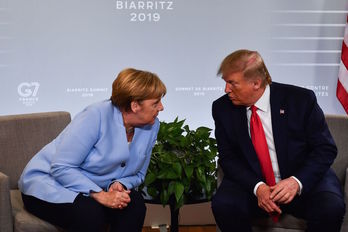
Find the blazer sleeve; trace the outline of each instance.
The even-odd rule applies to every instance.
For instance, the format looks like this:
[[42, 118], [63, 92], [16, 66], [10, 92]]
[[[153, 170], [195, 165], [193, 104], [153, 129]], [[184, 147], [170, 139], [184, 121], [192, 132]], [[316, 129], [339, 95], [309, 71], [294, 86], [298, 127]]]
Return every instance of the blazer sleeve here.
[[219, 110], [215, 102], [214, 101], [212, 111], [215, 124], [215, 135], [217, 142], [219, 155], [219, 159], [218, 164], [222, 169], [224, 173], [224, 178], [226, 178], [237, 183], [248, 191], [252, 193], [256, 184], [263, 180], [257, 176], [255, 172], [253, 172], [247, 162], [244, 158], [237, 140], [238, 140], [237, 135], [231, 131], [227, 132], [228, 128], [224, 124], [221, 115], [224, 114], [224, 110]]
[[92, 191], [95, 192], [99, 192], [103, 190], [80, 171], [80, 166], [86, 158], [94, 145], [98, 141], [100, 126], [100, 113], [98, 110], [91, 108], [87, 108], [76, 116], [63, 133], [61, 140], [57, 142], [55, 155], [52, 161], [50, 174], [63, 186], [73, 191], [88, 194]]
[[137, 187], [144, 182], [144, 181], [147, 171], [150, 161], [153, 147], [154, 147], [156, 141], [159, 128], [159, 124], [160, 125], [158, 120], [156, 120], [153, 131], [151, 141], [147, 148], [146, 153], [146, 158], [144, 163], [142, 167], [135, 175], [123, 177], [116, 180], [109, 184], [108, 187], [114, 182], [118, 181], [119, 182], [123, 184], [128, 189], [132, 189]]
[[301, 166], [295, 174], [295, 175], [301, 182], [303, 186], [303, 193], [307, 192], [317, 183], [322, 179], [325, 174], [328, 170], [332, 164], [337, 154], [337, 148], [326, 123], [323, 111], [321, 109], [318, 104], [315, 95], [311, 90], [310, 94], [309, 101], [305, 118], [305, 132], [307, 145], [307, 149], [308, 153], [305, 160]]

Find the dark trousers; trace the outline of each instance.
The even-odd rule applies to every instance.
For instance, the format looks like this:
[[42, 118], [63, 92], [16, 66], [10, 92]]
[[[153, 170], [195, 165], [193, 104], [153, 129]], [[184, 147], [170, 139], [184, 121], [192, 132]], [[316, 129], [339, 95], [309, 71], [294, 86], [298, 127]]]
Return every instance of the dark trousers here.
[[35, 198], [35, 197], [22, 194], [22, 197], [26, 210], [38, 217], [53, 224], [69, 231], [80, 232], [93, 232], [104, 231], [108, 226], [111, 232], [121, 232], [125, 231], [130, 232], [141, 232], [144, 221], [146, 211], [146, 207], [143, 198], [139, 192], [132, 190], [130, 194], [131, 201], [125, 209], [114, 209], [108, 208], [100, 204], [92, 198], [79, 194], [75, 199], [73, 203], [51, 203]]
[[[224, 179], [221, 184], [212, 200], [212, 208], [215, 219], [222, 232], [248, 232], [252, 231], [251, 224], [252, 219], [256, 217], [266, 217], [269, 215], [258, 206], [256, 196], [252, 193], [247, 192], [239, 185], [226, 179]], [[282, 212], [291, 214], [297, 217], [305, 219], [307, 222], [307, 232], [339, 232], [345, 212], [345, 204], [343, 198], [343, 196], [336, 193], [325, 191], [315, 191], [315, 190], [309, 194], [297, 196], [294, 199], [290, 204], [285, 205], [281, 205]]]

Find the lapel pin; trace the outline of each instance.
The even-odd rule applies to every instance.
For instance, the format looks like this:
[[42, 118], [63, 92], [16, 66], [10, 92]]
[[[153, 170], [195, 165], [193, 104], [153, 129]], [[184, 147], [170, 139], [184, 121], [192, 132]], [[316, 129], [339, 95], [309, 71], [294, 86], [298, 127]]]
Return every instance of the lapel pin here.
[[284, 109], [280, 109], [280, 114], [282, 114], [280, 115], [285, 114], [285, 110]]

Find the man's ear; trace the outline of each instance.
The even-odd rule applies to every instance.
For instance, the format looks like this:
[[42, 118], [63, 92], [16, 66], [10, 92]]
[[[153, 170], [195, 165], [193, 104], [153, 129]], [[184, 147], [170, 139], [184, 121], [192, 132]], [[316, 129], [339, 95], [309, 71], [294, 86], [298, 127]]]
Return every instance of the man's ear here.
[[253, 86], [254, 90], [257, 90], [261, 88], [262, 86], [262, 82], [261, 78], [255, 78], [253, 81]]

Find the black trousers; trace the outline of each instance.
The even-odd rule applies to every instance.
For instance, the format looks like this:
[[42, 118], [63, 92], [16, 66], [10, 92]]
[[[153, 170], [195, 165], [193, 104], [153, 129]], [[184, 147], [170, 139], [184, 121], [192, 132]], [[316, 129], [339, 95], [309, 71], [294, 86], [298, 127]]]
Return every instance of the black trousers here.
[[[212, 210], [217, 223], [222, 232], [248, 232], [252, 231], [251, 222], [254, 217], [268, 217], [268, 213], [258, 207], [256, 195], [247, 192], [239, 185], [226, 179], [224, 179], [212, 200]], [[307, 232], [339, 232], [345, 212], [345, 204], [343, 199], [343, 195], [339, 195], [336, 193], [324, 191], [313, 191], [311, 194], [296, 196], [290, 204], [281, 205], [282, 212], [291, 214], [297, 217], [305, 219], [307, 222]]]
[[108, 227], [110, 232], [141, 232], [144, 221], [146, 210], [144, 199], [139, 192], [132, 190], [130, 194], [131, 201], [125, 209], [113, 209], [103, 206], [92, 198], [79, 194], [75, 199], [73, 203], [59, 203], [59, 204], [43, 201], [32, 196], [22, 194], [23, 203], [25, 207], [29, 212], [38, 217], [53, 224], [69, 231], [80, 232], [93, 232], [104, 231]]

